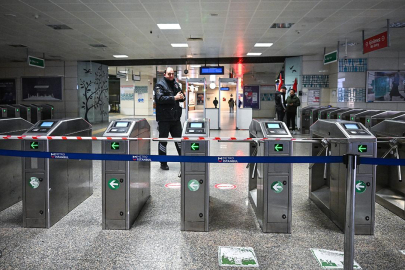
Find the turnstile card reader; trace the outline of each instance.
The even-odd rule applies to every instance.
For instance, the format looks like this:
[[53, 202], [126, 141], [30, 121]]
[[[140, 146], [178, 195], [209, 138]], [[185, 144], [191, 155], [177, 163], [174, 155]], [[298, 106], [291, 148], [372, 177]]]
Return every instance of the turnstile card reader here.
[[[264, 163], [259, 163], [255, 164], [249, 164], [249, 191], [248, 196], [255, 213], [263, 232], [276, 233], [291, 233], [292, 209], [292, 179], [293, 167], [291, 163], [282, 164]], [[292, 146], [292, 137], [287, 127], [284, 122], [265, 119], [253, 119], [250, 125], [249, 132], [251, 138], [266, 138], [266, 140], [250, 143], [250, 156], [292, 156], [293, 151]]]
[[[22, 200], [22, 158], [18, 157], [0, 156], [0, 160], [2, 177], [2, 186], [0, 189], [0, 211], [1, 211]], [[7, 118], [3, 119], [0, 119], [0, 135], [21, 135], [33, 126], [31, 123], [21, 118]], [[17, 140], [0, 140], [0, 149], [7, 150], [21, 150], [21, 141]]]
[[[36, 228], [49, 228], [57, 222], [86, 199], [93, 194], [92, 160], [76, 160], [70, 159], [63, 153], [92, 153], [92, 141], [86, 140], [24, 140], [22, 143], [22, 150], [36, 152], [51, 152], [53, 158], [49, 159], [28, 157], [23, 159], [23, 223], [24, 227]], [[72, 119], [50, 120], [42, 120], [38, 122], [23, 135], [29, 136], [82, 136], [91, 137], [92, 133], [92, 127], [88, 122], [81, 118], [70, 118]]]
[[[312, 143], [312, 156], [328, 155], [335, 156], [343, 156], [347, 154], [359, 155], [361, 157], [376, 157], [376, 138], [361, 123], [334, 119], [319, 119], [311, 128], [311, 138], [324, 138], [318, 143]], [[341, 230], [344, 230], [345, 224], [347, 168], [345, 164], [341, 163], [337, 163], [325, 164], [318, 163], [309, 165], [310, 184], [309, 197]], [[355, 234], [360, 234], [369, 235], [374, 234], [375, 210], [375, 166], [371, 165], [359, 165], [356, 170], [355, 225]]]
[[350, 116], [350, 121], [359, 122], [365, 125], [367, 115], [368, 116], [372, 116], [380, 113], [385, 111], [379, 110], [364, 110], [366, 111], [355, 113], [351, 113]]
[[19, 104], [12, 104], [11, 106], [15, 107], [20, 113], [20, 117], [28, 121], [29, 122], [31, 122], [31, 108], [25, 105]]
[[386, 111], [373, 115], [369, 115], [365, 117], [365, 126], [370, 129], [370, 128], [383, 121], [386, 119], [392, 119], [399, 116], [405, 115], [405, 112], [401, 111]]
[[[114, 161], [110, 160], [102, 161], [102, 196], [103, 200], [102, 211], [102, 228], [108, 230], [129, 230], [150, 197], [150, 161], [140, 161], [143, 155], [150, 155], [150, 140], [129, 140], [125, 141], [112, 139], [102, 143], [102, 153], [107, 154], [129, 154], [139, 161], [134, 162], [124, 161]], [[102, 136], [106, 137], [137, 138], [150, 138], [150, 126], [146, 119], [137, 118], [113, 120], [110, 124]]]
[[338, 113], [337, 118], [337, 119], [342, 120], [351, 121], [350, 116], [351, 114], [356, 113], [357, 113], [365, 111], [365, 109], [352, 109]]
[[[405, 219], [405, 180], [405, 173], [404, 166], [390, 166], [378, 165], [376, 171], [376, 202], [378, 203], [403, 219]], [[377, 137], [385, 137], [380, 143], [378, 141], [377, 157], [381, 158], [396, 159], [405, 158], [405, 149], [404, 145], [405, 141], [405, 122], [401, 121], [397, 121], [392, 119], [393, 120], [385, 120], [371, 128], [371, 132]], [[392, 137], [396, 138], [390, 140], [386, 138], [387, 137]]]
[[[181, 231], [194, 231], [207, 232], [209, 229], [209, 163], [181, 163]], [[198, 140], [198, 137], [210, 137], [210, 124], [209, 119], [189, 119], [184, 123], [182, 135], [181, 150], [183, 156], [209, 156], [209, 140]]]

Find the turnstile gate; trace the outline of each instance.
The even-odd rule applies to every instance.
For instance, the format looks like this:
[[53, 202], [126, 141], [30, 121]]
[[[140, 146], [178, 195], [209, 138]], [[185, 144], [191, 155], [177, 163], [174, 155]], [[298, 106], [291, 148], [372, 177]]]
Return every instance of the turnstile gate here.
[[349, 108], [339, 108], [339, 109], [332, 111], [329, 113], [328, 114], [326, 119], [338, 119], [338, 114], [341, 113], [351, 110], [353, 109]]
[[365, 125], [366, 119], [366, 117], [375, 115], [385, 111], [377, 110], [364, 110], [366, 111], [355, 113], [351, 113], [350, 116], [350, 121], [359, 122]]
[[53, 106], [49, 104], [31, 104], [37, 107], [41, 108], [41, 111], [40, 109], [42, 116], [41, 114], [41, 119], [45, 120], [49, 119], [53, 119], [54, 117], [54, 106]]
[[7, 115], [7, 108], [0, 105], [0, 118], [5, 118], [9, 117]]
[[[336, 119], [319, 119], [311, 128], [311, 138], [324, 138], [318, 143], [312, 143], [312, 156], [328, 155], [335, 156], [343, 156], [347, 154], [358, 155], [364, 157], [376, 157], [376, 138], [361, 123], [346, 121]], [[322, 164], [318, 163], [314, 164], [310, 164], [309, 170], [310, 181], [309, 198], [343, 231], [345, 226], [347, 169], [345, 164], [341, 163]], [[355, 189], [356, 187], [355, 210], [355, 234], [360, 234], [369, 235], [374, 234], [375, 210], [375, 166], [371, 165], [361, 165], [357, 167]]]
[[[209, 163], [181, 163], [181, 231], [200, 231], [207, 232], [209, 229]], [[184, 123], [183, 129], [181, 146], [182, 156], [209, 156], [209, 140], [196, 140], [200, 137], [210, 137], [210, 130], [209, 119], [189, 119]], [[186, 137], [189, 139], [184, 139]]]
[[[293, 167], [291, 163], [282, 164], [266, 163], [259, 163], [255, 164], [249, 164], [249, 199], [263, 232], [280, 233], [291, 233], [292, 209], [292, 179]], [[249, 132], [251, 138], [266, 138], [266, 140], [254, 142], [250, 142], [250, 156], [292, 156], [293, 151], [292, 146], [292, 137], [287, 127], [283, 122], [265, 119], [253, 119], [250, 125]]]
[[405, 115], [405, 112], [401, 111], [386, 111], [378, 114], [366, 116], [365, 119], [365, 124], [366, 128], [370, 129], [370, 128], [383, 121], [386, 119], [392, 119], [398, 116], [400, 116]]
[[328, 119], [329, 114], [334, 111], [338, 110], [340, 108], [334, 107], [329, 107], [331, 108], [326, 108], [318, 111], [318, 119]]
[[[50, 159], [28, 157], [23, 159], [23, 227], [38, 228], [49, 228], [57, 222], [86, 199], [93, 194], [92, 160], [77, 160], [69, 159], [63, 153], [92, 153], [92, 141], [86, 140], [24, 140], [22, 143], [22, 150], [34, 152], [51, 152], [52, 158]], [[73, 119], [49, 120], [42, 120], [38, 122], [30, 129], [23, 134], [27, 136], [84, 136], [88, 137], [92, 135], [92, 127], [88, 122], [81, 118], [71, 118]]]
[[[0, 189], [0, 211], [1, 211], [20, 201], [22, 197], [22, 158], [18, 157], [0, 156], [0, 160], [2, 177], [2, 185]], [[31, 128], [32, 124], [21, 118], [7, 118], [3, 119], [0, 119], [0, 135], [21, 135]], [[21, 142], [17, 140], [0, 140], [0, 149], [7, 150], [21, 150]]]
[[310, 118], [312, 109], [316, 107], [311, 106], [307, 106], [307, 107], [301, 109], [301, 134], [309, 134], [310, 130]]
[[[376, 171], [376, 202], [394, 213], [403, 219], [405, 219], [405, 183], [403, 180], [405, 177], [403, 166], [390, 166], [378, 165]], [[378, 142], [377, 157], [382, 158], [399, 159], [405, 157], [405, 149], [404, 145], [405, 141], [405, 122], [393, 120], [385, 120], [380, 123], [372, 127], [371, 128], [371, 132], [377, 137], [398, 137], [394, 139], [383, 138], [381, 142]]]
[[337, 119], [348, 121], [351, 121], [350, 116], [350, 114], [355, 113], [357, 113], [365, 111], [365, 109], [350, 109], [352, 110], [345, 111], [338, 113]]
[[403, 115], [397, 116], [393, 118], [392, 119], [392, 120], [399, 121], [405, 121], [405, 114]]
[[311, 108], [310, 115], [310, 126], [318, 120], [319, 112], [320, 110], [328, 108], [329, 107], [323, 106], [321, 107], [316, 107], [312, 109]]
[[28, 105], [26, 105], [30, 107], [31, 111], [31, 122], [34, 124], [41, 120], [42, 120], [42, 108], [38, 106], [32, 104]]
[[11, 106], [15, 107], [20, 113], [20, 117], [28, 121], [29, 122], [31, 122], [31, 108], [25, 105], [19, 104], [12, 104]]
[[7, 114], [6, 117], [9, 118], [18, 118], [20, 117], [20, 113], [19, 109], [10, 105], [0, 105], [0, 106], [3, 111], [3, 113], [5, 109]]
[[[107, 154], [125, 154], [133, 155], [135, 162], [106, 160], [102, 162], [102, 195], [103, 199], [102, 212], [102, 228], [108, 230], [129, 230], [141, 211], [143, 207], [150, 197], [150, 161], [142, 161], [142, 155], [150, 155], [150, 140], [130, 140], [126, 141], [112, 140], [102, 142], [102, 153]], [[146, 119], [136, 119], [132, 118], [115, 120], [110, 123], [103, 135], [105, 137], [136, 138], [150, 138], [150, 126]]]

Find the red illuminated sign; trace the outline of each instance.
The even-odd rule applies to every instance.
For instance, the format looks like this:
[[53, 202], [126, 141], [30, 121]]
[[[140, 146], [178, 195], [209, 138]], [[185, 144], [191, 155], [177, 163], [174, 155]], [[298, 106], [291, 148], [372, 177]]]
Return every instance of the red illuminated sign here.
[[384, 48], [388, 46], [388, 33], [386, 32], [384, 32], [364, 40], [363, 43], [363, 52], [364, 54], [367, 53]]

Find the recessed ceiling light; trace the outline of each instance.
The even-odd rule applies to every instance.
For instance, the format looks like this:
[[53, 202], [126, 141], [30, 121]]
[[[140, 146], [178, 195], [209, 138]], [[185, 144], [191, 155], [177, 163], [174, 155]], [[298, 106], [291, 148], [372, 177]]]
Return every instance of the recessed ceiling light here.
[[248, 56], [259, 56], [263, 53], [247, 53]]
[[201, 67], [201, 65], [190, 65], [190, 67], [196, 68]]
[[181, 29], [181, 28], [179, 24], [158, 24], [156, 25], [160, 28], [158, 29], [165, 30], [170, 30], [177, 29]]
[[174, 47], [188, 47], [188, 44], [186, 43], [172, 43], [171, 46]]
[[272, 43], [257, 43], [253, 46], [256, 47], [270, 47], [274, 44]]
[[118, 58], [128, 58], [128, 56], [126, 55], [113, 55], [113, 57]]

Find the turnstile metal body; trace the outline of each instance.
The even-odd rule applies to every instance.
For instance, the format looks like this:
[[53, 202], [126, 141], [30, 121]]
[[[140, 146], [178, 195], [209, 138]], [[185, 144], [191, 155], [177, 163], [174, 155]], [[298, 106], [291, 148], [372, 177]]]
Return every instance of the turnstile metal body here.
[[317, 107], [309, 106], [308, 106], [306, 107], [301, 109], [301, 134], [309, 134], [310, 132], [310, 118], [312, 109]]
[[[312, 143], [312, 156], [328, 155], [333, 156], [343, 156], [347, 154], [358, 155], [362, 157], [376, 157], [376, 138], [360, 123], [334, 119], [319, 119], [311, 128], [311, 138], [325, 138], [317, 143]], [[324, 164], [318, 163], [316, 164], [310, 164], [309, 171], [310, 182], [309, 189], [309, 198], [343, 231], [345, 226], [347, 169], [345, 164], [341, 163]], [[355, 234], [359, 234], [370, 235], [374, 234], [375, 212], [375, 166], [369, 165], [359, 165], [356, 171], [355, 224]]]
[[31, 104], [27, 105], [31, 110], [31, 123], [33, 123], [34, 124], [43, 119], [42, 116], [42, 108], [38, 106]]
[[12, 106], [18, 109], [20, 113], [20, 117], [28, 121], [29, 122], [31, 122], [31, 108], [25, 105], [19, 104], [14, 104], [10, 106]]
[[380, 113], [385, 111], [377, 110], [366, 110], [366, 111], [355, 113], [351, 113], [350, 116], [350, 121], [359, 122], [365, 125], [367, 115], [368, 116], [372, 116]]
[[339, 109], [332, 111], [329, 113], [328, 114], [326, 119], [338, 119], [338, 114], [341, 113], [351, 110], [354, 110], [350, 108], [339, 108]]
[[[34, 152], [51, 152], [52, 159], [36, 158], [23, 158], [23, 227], [40, 228], [49, 228], [57, 222], [86, 199], [93, 194], [92, 160], [76, 160], [70, 159], [63, 153], [92, 153], [92, 141], [86, 140], [24, 140], [22, 143], [22, 150]], [[72, 119], [50, 120], [42, 120], [38, 122], [23, 135], [30, 136], [92, 136], [92, 127], [88, 122], [81, 118], [70, 118]]]
[[392, 119], [392, 120], [399, 121], [405, 121], [405, 114], [403, 115], [397, 116], [393, 118]]
[[54, 106], [53, 106], [49, 104], [31, 104], [37, 107], [41, 108], [42, 117], [41, 119], [45, 120], [49, 119], [53, 119], [54, 117]]
[[[378, 165], [376, 171], [376, 202], [394, 213], [403, 219], [405, 219], [405, 173], [404, 166], [390, 166]], [[371, 127], [371, 132], [377, 137], [403, 137], [400, 139], [398, 138], [389, 140], [388, 138], [382, 139], [382, 142], [378, 142], [377, 157], [382, 158], [396, 159], [405, 158], [405, 138], [405, 122], [393, 120], [385, 120], [380, 123]]]
[[332, 112], [337, 110], [340, 108], [334, 107], [329, 107], [331, 108], [326, 108], [318, 111], [318, 119], [328, 119], [328, 115]]
[[9, 117], [7, 115], [7, 108], [4, 107], [0, 105], [0, 118], [5, 118]]
[[320, 110], [328, 108], [329, 107], [323, 106], [321, 107], [316, 107], [311, 110], [310, 115], [310, 126], [318, 120], [319, 112]]
[[365, 127], [369, 129], [379, 123], [387, 119], [392, 119], [398, 116], [405, 115], [405, 112], [401, 111], [386, 111], [373, 115], [369, 115], [365, 117]]
[[[293, 167], [291, 163], [282, 164], [268, 163], [259, 163], [255, 164], [249, 164], [249, 191], [248, 196], [257, 218], [263, 232], [276, 233], [291, 233], [292, 209], [292, 179]], [[251, 138], [266, 138], [266, 140], [250, 143], [250, 156], [292, 156], [293, 152], [292, 143], [292, 137], [287, 127], [283, 122], [266, 119], [253, 119], [250, 125], [249, 132]]]
[[[207, 232], [209, 228], [209, 163], [181, 163], [181, 231], [198, 231]], [[209, 140], [196, 140], [200, 137], [210, 137], [210, 130], [209, 119], [188, 119], [184, 124], [183, 128], [181, 146], [182, 156], [209, 156]], [[184, 139], [186, 137], [189, 139]]]
[[[106, 160], [102, 162], [102, 228], [108, 230], [129, 230], [141, 211], [143, 207], [150, 197], [150, 161], [141, 161], [143, 155], [150, 155], [150, 140], [131, 140], [127, 141], [111, 140], [102, 142], [102, 153], [107, 154], [120, 154], [133, 155], [135, 162]], [[102, 136], [106, 137], [137, 138], [150, 138], [150, 126], [146, 119], [137, 118], [113, 120], [110, 124]]]
[[7, 116], [5, 117], [10, 118], [19, 118], [20, 116], [20, 110], [15, 107], [14, 107], [10, 105], [4, 104], [6, 105], [0, 105], [0, 106], [3, 111], [6, 110], [7, 110]]
[[[22, 200], [22, 158], [18, 157], [0, 156], [0, 160], [2, 176], [2, 186], [0, 189], [0, 211], [1, 211]], [[21, 118], [6, 118], [4, 119], [0, 119], [0, 135], [21, 135], [31, 128], [32, 124]], [[5, 150], [21, 150], [21, 141], [17, 140], [0, 140], [0, 149]]]
[[337, 119], [348, 121], [351, 121], [350, 116], [353, 113], [357, 113], [365, 111], [365, 109], [352, 109], [350, 110], [338, 113], [338, 115]]

